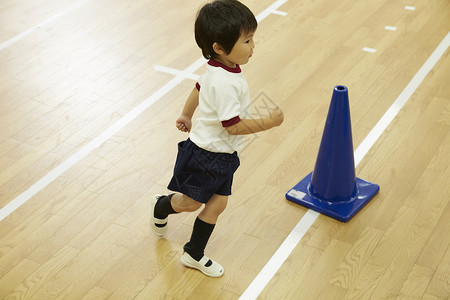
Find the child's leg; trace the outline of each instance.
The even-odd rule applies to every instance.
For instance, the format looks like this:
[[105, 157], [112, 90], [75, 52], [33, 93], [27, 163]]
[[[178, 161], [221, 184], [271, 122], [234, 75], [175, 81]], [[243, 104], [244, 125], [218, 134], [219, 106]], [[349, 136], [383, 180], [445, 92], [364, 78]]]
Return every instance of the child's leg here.
[[157, 200], [156, 200], [154, 212], [154, 217], [161, 219], [167, 218], [168, 215], [176, 213], [185, 212], [190, 212], [198, 210], [201, 207], [202, 203], [200, 203], [183, 194], [175, 193], [177, 194], [171, 194], [167, 196], [159, 196]]
[[224, 196], [215, 194], [205, 205], [204, 209], [199, 213], [198, 217], [205, 222], [209, 223], [210, 224], [216, 224], [217, 220], [219, 216], [225, 209], [227, 205], [228, 200], [228, 196]]
[[227, 205], [228, 197], [219, 195], [214, 195], [205, 205], [204, 209], [201, 211], [195, 221], [190, 241], [184, 246], [184, 250], [190, 254], [194, 259], [199, 260], [203, 257], [205, 248], [208, 241], [212, 233], [216, 223], [219, 215], [223, 212]]
[[195, 221], [190, 241], [184, 246], [184, 251], [191, 256], [188, 258], [185, 254], [182, 258], [182, 262], [189, 267], [195, 268], [201, 271], [205, 274], [209, 276], [217, 277], [223, 275], [223, 268], [217, 263], [209, 259], [204, 256], [204, 250], [213, 231], [219, 215], [220, 215], [227, 206], [228, 196], [214, 195], [208, 202], [198, 216]]
[[176, 213], [183, 212], [192, 212], [198, 210], [202, 205], [202, 203], [198, 202], [187, 196], [182, 194], [174, 194], [171, 200], [171, 205], [174, 211], [178, 212]]
[[181, 212], [190, 211], [194, 211], [198, 209], [202, 204], [182, 194], [173, 194], [166, 196], [155, 196], [152, 200], [152, 208], [151, 225], [153, 230], [157, 235], [162, 236], [166, 235], [167, 231], [167, 227], [168, 215]]

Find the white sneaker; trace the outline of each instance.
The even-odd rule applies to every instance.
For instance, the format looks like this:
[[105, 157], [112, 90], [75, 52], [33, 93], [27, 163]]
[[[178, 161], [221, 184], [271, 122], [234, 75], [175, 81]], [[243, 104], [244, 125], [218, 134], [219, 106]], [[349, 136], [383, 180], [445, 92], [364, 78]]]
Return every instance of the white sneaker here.
[[[156, 203], [161, 196], [162, 195], [154, 195], [151, 201], [151, 215], [150, 220], [152, 229], [155, 234], [161, 237], [163, 237], [167, 234], [168, 226], [167, 227], [168, 218], [163, 219], [159, 219], [154, 217], [154, 212]], [[165, 226], [161, 227], [156, 226], [155, 224], [159, 224], [161, 225], [166, 224]]]
[[204, 274], [211, 277], [219, 277], [223, 275], [224, 271], [223, 267], [218, 263], [212, 260], [211, 259], [212, 263], [211, 265], [207, 267], [205, 266], [210, 259], [208, 257], [204, 256], [199, 260], [201, 261], [197, 261], [191, 257], [188, 253], [184, 252], [181, 257], [181, 263], [186, 266], [192, 268], [196, 269], [200, 271]]

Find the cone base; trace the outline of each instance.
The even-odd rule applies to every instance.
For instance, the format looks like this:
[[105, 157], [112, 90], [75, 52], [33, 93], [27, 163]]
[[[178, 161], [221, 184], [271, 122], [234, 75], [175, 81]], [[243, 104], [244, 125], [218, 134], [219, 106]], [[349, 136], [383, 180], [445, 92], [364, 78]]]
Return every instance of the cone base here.
[[379, 185], [357, 178], [356, 179], [356, 183], [358, 192], [355, 197], [348, 199], [348, 201], [336, 202], [331, 202], [322, 200], [310, 193], [308, 187], [311, 181], [312, 172], [290, 190], [286, 194], [286, 199], [296, 203], [343, 222], [347, 222], [359, 211], [379, 192]]

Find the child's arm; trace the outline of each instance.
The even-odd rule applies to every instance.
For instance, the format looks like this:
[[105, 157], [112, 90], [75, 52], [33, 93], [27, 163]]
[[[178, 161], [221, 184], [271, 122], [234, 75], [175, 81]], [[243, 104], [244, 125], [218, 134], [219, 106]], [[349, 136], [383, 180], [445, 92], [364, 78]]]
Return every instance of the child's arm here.
[[282, 123], [284, 119], [284, 115], [282, 111], [277, 107], [269, 113], [269, 117], [257, 119], [242, 119], [237, 123], [233, 125], [225, 128], [230, 135], [242, 135], [251, 134], [267, 130], [276, 126], [278, 126]]
[[199, 92], [195, 86], [191, 93], [188, 97], [184, 106], [181, 116], [177, 119], [176, 123], [176, 127], [181, 131], [186, 132], [190, 132], [192, 125], [192, 117], [199, 103]]

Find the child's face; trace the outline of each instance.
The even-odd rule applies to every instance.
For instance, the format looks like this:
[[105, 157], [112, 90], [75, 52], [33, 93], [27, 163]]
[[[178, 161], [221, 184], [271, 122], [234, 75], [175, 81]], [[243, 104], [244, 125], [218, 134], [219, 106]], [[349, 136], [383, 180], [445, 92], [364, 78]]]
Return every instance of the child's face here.
[[252, 55], [255, 44], [253, 38], [255, 32], [250, 32], [252, 33], [242, 34], [238, 40], [235, 44], [230, 53], [227, 56], [226, 54], [220, 55], [220, 58], [225, 65], [232, 67], [236, 67], [236, 65], [243, 65], [247, 63]]

